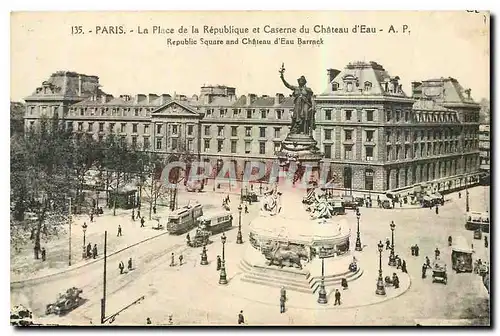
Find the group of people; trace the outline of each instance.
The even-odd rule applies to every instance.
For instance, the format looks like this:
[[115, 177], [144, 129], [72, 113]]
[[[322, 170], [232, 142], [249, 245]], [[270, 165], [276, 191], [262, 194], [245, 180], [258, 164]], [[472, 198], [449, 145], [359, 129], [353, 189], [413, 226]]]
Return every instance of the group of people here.
[[[172, 267], [176, 266], [175, 261], [175, 255], [172, 251], [171, 256], [171, 264], [170, 262], [169, 266]], [[180, 254], [178, 258], [179, 260], [179, 265], [182, 266], [183, 264], [183, 258], [184, 258], [182, 254]]]
[[85, 256], [88, 260], [89, 259], [91, 258], [96, 259], [98, 255], [97, 243], [96, 245], [95, 243], [92, 249], [92, 243], [91, 245], [90, 241], [86, 247], [86, 251]]
[[[134, 270], [133, 269], [133, 265], [131, 256], [128, 261], [127, 266], [128, 271]], [[120, 261], [119, 266], [120, 274], [124, 274], [125, 266], [123, 262], [124, 261]]]
[[135, 221], [136, 219], [140, 219], [141, 226], [139, 227], [145, 227], [145, 221], [144, 217], [141, 217], [140, 209], [137, 209], [137, 216], [135, 213], [135, 208], [133, 208], [132, 211], [132, 216], [131, 214], [132, 221]]

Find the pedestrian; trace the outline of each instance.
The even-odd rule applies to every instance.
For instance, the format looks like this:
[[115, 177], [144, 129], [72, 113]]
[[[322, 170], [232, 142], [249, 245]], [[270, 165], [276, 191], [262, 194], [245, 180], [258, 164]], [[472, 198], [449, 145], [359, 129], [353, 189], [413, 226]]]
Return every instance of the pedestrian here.
[[337, 288], [335, 291], [335, 298], [334, 305], [341, 305], [341, 294]]
[[120, 274], [123, 274], [124, 267], [125, 267], [123, 262], [121, 260], [119, 264]]
[[386, 250], [389, 250], [390, 248], [390, 244], [391, 246], [389, 238], [386, 238]]
[[216, 267], [217, 265], [217, 270], [218, 272], [221, 268], [221, 258], [219, 254], [217, 257]]
[[452, 246], [452, 237], [451, 234], [448, 238], [448, 246]]
[[153, 208], [153, 213], [156, 214], [156, 205], [154, 205]]
[[117, 237], [120, 236], [122, 236], [122, 230], [121, 225], [118, 225], [118, 228]]
[[397, 273], [393, 273], [393, 280], [392, 278], [393, 284], [395, 289], [398, 289], [399, 287], [399, 279], [397, 275], [395, 274]]
[[174, 253], [171, 253], [171, 261], [170, 265], [171, 267], [175, 266], [175, 257]]
[[435, 254], [435, 259], [438, 259], [440, 255], [440, 252], [438, 248], [436, 246], [435, 252], [434, 250]]
[[181, 254], [180, 253], [179, 258], [180, 266], [182, 266], [183, 259], [183, 255]]
[[438, 214], [439, 214], [439, 208], [437, 204], [435, 207], [435, 213]]
[[128, 263], [127, 267], [129, 271], [133, 269], [132, 258], [130, 257], [128, 261]]
[[46, 261], [46, 251], [44, 247], [41, 249], [41, 253], [42, 261]]
[[422, 266], [422, 279], [425, 279], [426, 277], [427, 264], [425, 262]]
[[245, 322], [244, 316], [243, 314], [243, 310], [241, 310], [238, 316], [238, 324], [241, 325], [239, 324], [244, 324]]
[[348, 288], [348, 283], [346, 278], [342, 278], [341, 281], [341, 285], [343, 289], [343, 290], [347, 290]]
[[190, 236], [189, 233], [187, 233], [186, 238], [187, 245], [190, 246], [191, 244]]
[[141, 226], [139, 227], [145, 227], [144, 222], [145, 224], [145, 220], [144, 217], [141, 217]]
[[488, 242], [488, 238], [485, 234], [484, 239], [484, 244], [485, 248], [488, 248], [489, 244]]
[[141, 218], [140, 210], [138, 208], [137, 213], [137, 218]]
[[417, 256], [418, 258], [419, 254], [419, 249], [418, 244], [415, 244], [415, 248], [414, 246], [415, 250], [415, 256]]
[[93, 259], [96, 259], [98, 255], [97, 244], [94, 244], [93, 251], [92, 250]]
[[461, 197], [461, 192], [459, 190], [458, 195], [459, 200]]
[[131, 217], [132, 221], [135, 221], [135, 215], [133, 211]]
[[90, 214], [90, 222], [93, 222], [94, 220], [94, 215], [92, 211]]
[[280, 313], [285, 313], [285, 306], [286, 298], [284, 296], [280, 296]]
[[246, 203], [244, 208], [245, 210], [245, 214], [250, 213], [248, 211], [248, 207]]
[[407, 267], [405, 259], [404, 261], [403, 259], [402, 266], [401, 268], [403, 273], [407, 273]]
[[286, 290], [284, 286], [282, 286], [280, 290], [280, 296], [284, 298], [286, 302]]
[[403, 204], [402, 199], [399, 200], [400, 208], [404, 205]]
[[151, 319], [148, 317], [146, 320], [146, 322], [148, 325], [152, 324]]
[[411, 255], [414, 256], [415, 256], [415, 247], [413, 244], [410, 249], [411, 249]]
[[429, 268], [431, 264], [430, 263], [430, 258], [429, 260], [428, 256], [426, 256], [426, 264]]
[[92, 246], [90, 242], [87, 246], [87, 250], [86, 254], [87, 258], [91, 258], [92, 256]]
[[94, 199], [92, 199], [92, 209], [96, 208], [96, 200]]

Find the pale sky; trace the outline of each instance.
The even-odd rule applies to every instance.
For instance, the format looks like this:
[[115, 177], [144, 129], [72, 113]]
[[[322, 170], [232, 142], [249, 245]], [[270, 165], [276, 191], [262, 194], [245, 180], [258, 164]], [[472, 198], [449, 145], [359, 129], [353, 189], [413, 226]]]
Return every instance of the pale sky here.
[[[326, 68], [343, 69], [351, 60], [377, 61], [392, 75], [401, 77], [405, 93], [411, 94], [410, 82], [439, 77], [454, 77], [466, 88], [471, 88], [473, 99], [489, 98], [490, 83], [489, 15], [484, 13], [450, 12], [327, 12], [253, 12], [52, 12], [13, 13], [11, 19], [11, 100], [20, 100], [29, 95], [55, 71], [64, 70], [99, 76], [103, 90], [114, 95], [143, 93], [198, 94], [203, 84], [221, 84], [236, 87], [238, 96], [249, 93], [273, 95], [278, 92], [289, 94], [280, 81], [278, 71], [283, 61], [286, 69], [285, 76], [291, 84], [301, 75], [305, 75], [311, 88], [317, 95], [325, 90], [327, 81]], [[274, 41], [276, 37], [315, 39], [322, 37], [325, 43], [321, 46], [297, 45], [241, 45], [241, 37], [239, 45], [203, 46], [166, 46], [167, 35], [137, 35], [137, 26], [151, 30], [152, 25], [160, 25], [164, 28], [175, 28], [176, 32], [170, 38], [217, 39], [225, 40], [238, 37], [234, 35], [217, 36], [186, 34], [182, 36], [177, 33], [178, 26], [209, 26], [220, 27], [224, 25], [251, 29], [247, 37]], [[316, 34], [311, 31], [315, 25], [352, 29], [356, 24], [385, 30], [374, 34]], [[261, 33], [265, 25], [276, 27], [309, 27], [311, 34], [253, 34], [252, 27], [260, 27]], [[126, 35], [94, 35], [95, 27], [100, 25], [125, 25]], [[71, 35], [71, 25], [83, 25], [85, 35]], [[401, 33], [391, 34], [387, 32], [391, 24]], [[410, 33], [402, 33], [402, 25], [407, 25]]]

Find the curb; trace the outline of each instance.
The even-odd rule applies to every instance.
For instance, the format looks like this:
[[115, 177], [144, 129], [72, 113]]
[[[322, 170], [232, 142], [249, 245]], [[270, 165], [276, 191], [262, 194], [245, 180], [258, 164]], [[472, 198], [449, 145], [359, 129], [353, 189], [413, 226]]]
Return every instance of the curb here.
[[[27, 283], [41, 280], [71, 272], [93, 264], [97, 262], [102, 261], [105, 257], [100, 257], [96, 259], [84, 264], [75, 267], [70, 269], [66, 269], [61, 271], [45, 275], [37, 277], [24, 279], [10, 282], [11, 286], [15, 285], [19, 285]], [[162, 236], [169, 233], [166, 231], [162, 233], [145, 239], [120, 249], [107, 255], [107, 258], [133, 247], [143, 243]]]

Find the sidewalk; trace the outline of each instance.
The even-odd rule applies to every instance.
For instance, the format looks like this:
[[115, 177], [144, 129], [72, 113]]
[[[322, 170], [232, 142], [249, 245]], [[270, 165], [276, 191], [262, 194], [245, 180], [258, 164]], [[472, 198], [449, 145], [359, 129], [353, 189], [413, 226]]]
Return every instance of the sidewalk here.
[[[15, 253], [12, 249], [10, 262], [11, 266], [11, 281], [21, 281], [45, 276], [81, 267], [92, 262], [94, 259], [86, 260], [82, 259], [83, 245], [83, 232], [82, 225], [86, 222], [87, 228], [85, 235], [85, 244], [97, 245], [99, 259], [103, 256], [104, 232], [108, 231], [107, 250], [108, 255], [150, 238], [164, 234], [167, 230], [155, 230], [151, 228], [158, 223], [154, 220], [148, 221], [148, 213], [140, 213], [146, 218], [145, 227], [140, 228], [140, 220], [131, 221], [131, 210], [116, 209], [116, 216], [112, 216], [114, 211], [106, 209], [104, 215], [94, 217], [94, 223], [90, 222], [89, 216], [85, 215], [73, 216], [71, 231], [71, 266], [69, 266], [69, 228], [67, 224], [63, 227], [65, 232], [56, 237], [52, 237], [46, 242], [42, 239], [41, 244], [47, 251], [46, 261], [42, 263], [41, 256], [39, 260], [34, 260], [33, 243], [29, 240], [20, 253]], [[162, 217], [168, 215], [169, 209], [161, 207], [156, 215]], [[117, 230], [119, 224], [122, 228], [122, 236], [117, 238]]]

